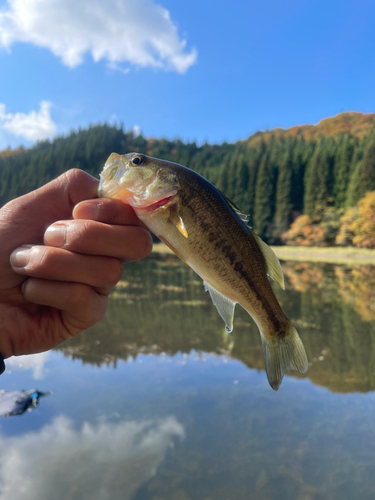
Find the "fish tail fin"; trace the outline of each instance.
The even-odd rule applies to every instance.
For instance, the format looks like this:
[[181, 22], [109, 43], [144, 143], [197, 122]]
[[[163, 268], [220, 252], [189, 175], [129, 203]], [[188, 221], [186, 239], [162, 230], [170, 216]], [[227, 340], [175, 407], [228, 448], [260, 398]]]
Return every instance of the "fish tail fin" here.
[[305, 350], [303, 344], [295, 327], [290, 323], [284, 335], [279, 337], [270, 339], [266, 338], [261, 334], [262, 344], [267, 377], [270, 385], [276, 392], [281, 384], [283, 377], [288, 369], [292, 369], [304, 374], [308, 367], [308, 362]]

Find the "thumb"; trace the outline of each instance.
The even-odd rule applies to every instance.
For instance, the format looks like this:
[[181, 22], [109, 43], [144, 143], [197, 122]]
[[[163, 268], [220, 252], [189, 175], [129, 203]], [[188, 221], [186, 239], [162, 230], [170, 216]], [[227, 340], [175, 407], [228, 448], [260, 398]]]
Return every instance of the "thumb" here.
[[43, 244], [43, 235], [47, 227], [55, 221], [71, 218], [74, 206], [81, 201], [97, 197], [98, 180], [83, 171], [76, 169], [72, 169], [40, 188], [10, 202], [0, 210], [0, 266], [4, 258], [8, 260], [11, 252], [17, 247], [23, 244]]

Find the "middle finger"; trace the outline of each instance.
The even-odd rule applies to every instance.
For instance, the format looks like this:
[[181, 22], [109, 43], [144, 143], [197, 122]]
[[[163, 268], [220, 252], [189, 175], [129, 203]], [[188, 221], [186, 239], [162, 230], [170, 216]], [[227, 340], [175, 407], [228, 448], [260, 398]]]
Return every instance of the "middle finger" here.
[[10, 257], [10, 262], [13, 269], [16, 273], [27, 276], [46, 280], [70, 282], [74, 282], [89, 285], [97, 289], [99, 293], [108, 294], [117, 282], [121, 279], [123, 271], [122, 265], [119, 259], [107, 257], [83, 255], [71, 252], [67, 250], [45, 246], [32, 246], [28, 245], [19, 248], [13, 251]]

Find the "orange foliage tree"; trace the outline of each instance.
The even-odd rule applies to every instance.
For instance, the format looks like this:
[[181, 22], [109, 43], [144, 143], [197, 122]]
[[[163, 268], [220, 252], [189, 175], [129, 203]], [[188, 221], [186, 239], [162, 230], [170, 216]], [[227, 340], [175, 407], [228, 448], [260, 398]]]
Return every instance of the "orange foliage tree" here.
[[340, 229], [336, 237], [335, 241], [336, 245], [341, 246], [347, 246], [353, 244], [353, 239], [354, 235], [352, 227], [353, 222], [358, 218], [358, 206], [350, 207], [341, 218], [341, 224]]
[[332, 207], [317, 207], [316, 213], [312, 219], [307, 215], [302, 215], [296, 218], [290, 227], [289, 230], [282, 235], [282, 239], [287, 245], [308, 246], [328, 246], [334, 244], [335, 239], [340, 227], [340, 217], [343, 212]]
[[341, 218], [341, 227], [336, 239], [336, 245], [345, 245], [352, 244], [357, 247], [362, 248], [375, 248], [375, 191], [371, 192], [367, 192], [365, 196], [358, 202], [357, 206], [349, 208]]
[[367, 193], [358, 203], [358, 217], [351, 225], [351, 229], [354, 233], [353, 244], [358, 247], [367, 248], [375, 248], [375, 191]]
[[282, 239], [287, 245], [308, 246], [314, 246], [321, 245], [324, 241], [324, 232], [323, 228], [316, 224], [314, 224], [308, 215], [302, 215], [297, 217], [291, 225], [289, 230], [282, 235]]

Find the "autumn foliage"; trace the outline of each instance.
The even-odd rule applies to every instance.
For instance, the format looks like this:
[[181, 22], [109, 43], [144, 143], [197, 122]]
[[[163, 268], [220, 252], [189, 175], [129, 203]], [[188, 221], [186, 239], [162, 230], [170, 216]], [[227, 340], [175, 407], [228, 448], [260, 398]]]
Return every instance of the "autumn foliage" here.
[[322, 227], [318, 224], [314, 224], [308, 215], [301, 215], [293, 222], [289, 230], [282, 235], [282, 239], [287, 245], [308, 246], [321, 246], [324, 242], [324, 231]]
[[375, 191], [366, 193], [356, 206], [348, 208], [343, 215], [342, 210], [335, 209], [334, 207], [327, 207], [317, 211], [315, 216], [302, 215], [296, 218], [288, 230], [282, 236], [282, 240], [286, 245], [307, 246], [354, 246], [360, 248], [375, 248]]
[[358, 202], [358, 217], [351, 225], [351, 229], [354, 233], [353, 242], [354, 246], [365, 248], [375, 248], [375, 191], [366, 193], [365, 197]]
[[286, 245], [309, 246], [331, 246], [335, 244], [335, 239], [340, 228], [340, 218], [342, 214], [342, 210], [336, 209], [333, 207], [318, 207], [315, 216], [311, 217], [304, 215], [297, 217], [290, 227], [289, 230], [282, 235], [282, 240]]

